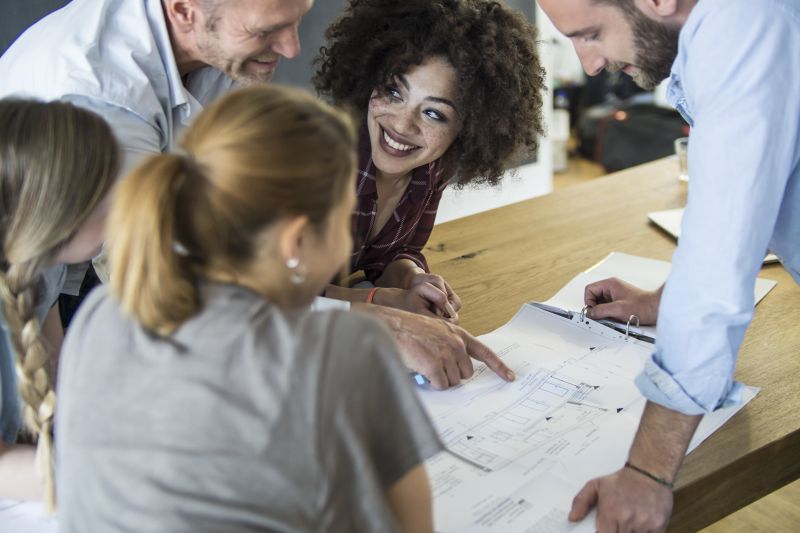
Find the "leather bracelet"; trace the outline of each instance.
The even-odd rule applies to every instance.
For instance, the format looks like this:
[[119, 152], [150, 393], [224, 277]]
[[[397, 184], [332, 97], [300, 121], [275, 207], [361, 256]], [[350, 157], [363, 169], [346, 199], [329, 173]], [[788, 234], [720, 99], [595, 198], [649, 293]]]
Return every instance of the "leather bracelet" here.
[[367, 305], [368, 304], [372, 304], [373, 302], [374, 297], [377, 292], [379, 288], [380, 287], [373, 287], [368, 293], [366, 300]]
[[641, 468], [634, 465], [629, 462], [626, 462], [624, 467], [631, 469], [643, 475], [661, 485], [673, 490], [674, 486], [673, 483], [669, 482], [664, 479], [657, 476]]

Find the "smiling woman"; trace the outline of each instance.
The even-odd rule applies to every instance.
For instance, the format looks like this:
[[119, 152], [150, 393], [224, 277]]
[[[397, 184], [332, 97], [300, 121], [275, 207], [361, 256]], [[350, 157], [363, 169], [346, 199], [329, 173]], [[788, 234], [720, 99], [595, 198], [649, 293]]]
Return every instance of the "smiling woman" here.
[[402, 181], [410, 176], [411, 170], [440, 159], [450, 147], [462, 128], [462, 115], [456, 102], [456, 71], [447, 59], [441, 56], [433, 56], [425, 59], [422, 64], [411, 67], [406, 73], [394, 76], [385, 86], [374, 89], [369, 102], [366, 122], [369, 134], [372, 159], [384, 181]]
[[329, 286], [326, 295], [353, 301], [364, 300], [456, 321], [461, 301], [444, 279], [430, 273], [422, 250], [433, 226], [441, 194], [448, 184], [498, 183], [505, 169], [536, 149], [538, 136], [542, 133], [541, 111], [544, 74], [536, 54], [534, 29], [523, 16], [499, 2], [486, 0], [351, 0], [348, 9], [326, 32], [327, 42], [316, 61], [318, 69], [313, 81], [319, 93], [350, 109], [362, 125], [359, 149], [358, 202], [353, 218], [352, 271], [363, 270], [367, 279], [383, 289], [376, 292]]

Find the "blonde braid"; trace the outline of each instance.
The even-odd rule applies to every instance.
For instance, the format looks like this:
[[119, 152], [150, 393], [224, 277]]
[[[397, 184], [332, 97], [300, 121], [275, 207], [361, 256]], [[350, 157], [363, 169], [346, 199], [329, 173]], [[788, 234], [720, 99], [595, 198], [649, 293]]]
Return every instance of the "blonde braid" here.
[[55, 508], [55, 493], [53, 463], [53, 422], [56, 400], [53, 384], [54, 366], [52, 357], [41, 332], [40, 320], [36, 314], [43, 261], [39, 260], [23, 265], [12, 264], [5, 273], [0, 273], [0, 299], [3, 303], [4, 317], [9, 329], [12, 342], [16, 355], [16, 370], [18, 391], [24, 403], [23, 415], [26, 426], [37, 439], [36, 466], [44, 482], [46, 503], [51, 513]]
[[56, 360], [42, 335], [40, 321], [36, 314], [40, 285], [45, 269], [53, 265], [111, 189], [119, 169], [119, 151], [111, 129], [99, 116], [70, 104], [61, 102], [41, 102], [13, 99], [0, 99], [0, 298], [13, 349], [16, 353], [16, 373], [25, 424], [37, 440], [37, 467], [44, 481], [45, 495], [50, 511], [55, 505], [52, 438], [56, 400], [53, 388]]

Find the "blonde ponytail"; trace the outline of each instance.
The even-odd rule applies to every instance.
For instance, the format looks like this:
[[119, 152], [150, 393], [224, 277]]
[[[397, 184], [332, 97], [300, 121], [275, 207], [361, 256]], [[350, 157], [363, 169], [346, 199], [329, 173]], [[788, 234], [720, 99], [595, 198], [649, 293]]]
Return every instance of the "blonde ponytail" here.
[[161, 155], [151, 158], [125, 178], [118, 191], [108, 224], [107, 239], [111, 269], [111, 287], [122, 308], [147, 329], [166, 336], [200, 310], [197, 277], [220, 271], [233, 279], [255, 259], [260, 232], [282, 217], [303, 215], [320, 228], [333, 208], [340, 203], [354, 176], [356, 136], [352, 123], [345, 114], [298, 90], [271, 86], [255, 86], [229, 94], [206, 109], [189, 128], [181, 145], [186, 155]]
[[152, 156], [120, 184], [115, 204], [108, 221], [109, 260], [112, 266], [111, 288], [123, 303], [123, 308], [138, 319], [143, 326], [162, 335], [168, 335], [181, 323], [196, 312], [199, 302], [194, 274], [183, 244], [179, 243], [177, 223], [180, 211], [179, 200], [193, 170], [187, 157], [171, 154]]

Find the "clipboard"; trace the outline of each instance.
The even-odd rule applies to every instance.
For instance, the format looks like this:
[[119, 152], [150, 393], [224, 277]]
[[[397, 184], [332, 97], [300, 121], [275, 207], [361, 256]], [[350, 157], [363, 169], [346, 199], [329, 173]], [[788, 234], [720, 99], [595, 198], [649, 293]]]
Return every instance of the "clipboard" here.
[[539, 302], [529, 302], [525, 304], [556, 315], [570, 321], [583, 329], [597, 333], [603, 336], [625, 341], [633, 340], [640, 341], [650, 344], [654, 344], [656, 339], [644, 333], [639, 327], [639, 318], [635, 315], [631, 315], [627, 323], [623, 323], [607, 319], [595, 320], [588, 317], [586, 313], [588, 307], [584, 307], [580, 313]]

